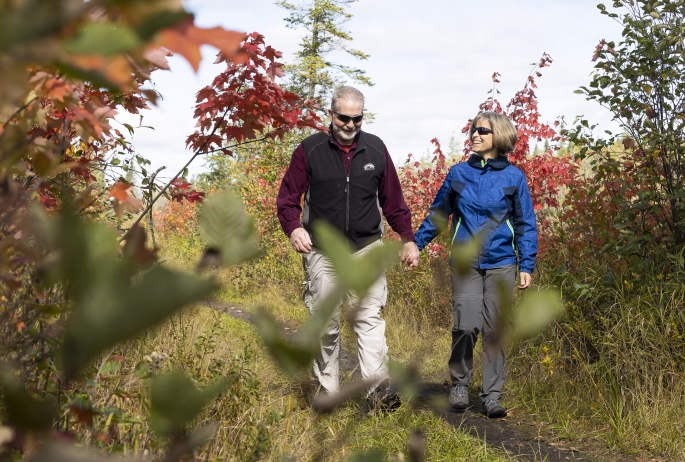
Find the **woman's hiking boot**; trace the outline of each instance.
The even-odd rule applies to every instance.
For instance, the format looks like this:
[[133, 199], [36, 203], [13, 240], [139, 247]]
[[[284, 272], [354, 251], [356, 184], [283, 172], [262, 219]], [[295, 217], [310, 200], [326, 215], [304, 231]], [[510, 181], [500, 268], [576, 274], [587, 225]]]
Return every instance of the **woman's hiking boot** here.
[[468, 385], [456, 385], [451, 388], [449, 399], [452, 408], [457, 409], [465, 409], [469, 406]]
[[499, 401], [495, 399], [489, 399], [484, 403], [483, 412], [487, 417], [492, 418], [497, 418], [502, 417], [506, 415], [506, 409], [500, 405]]

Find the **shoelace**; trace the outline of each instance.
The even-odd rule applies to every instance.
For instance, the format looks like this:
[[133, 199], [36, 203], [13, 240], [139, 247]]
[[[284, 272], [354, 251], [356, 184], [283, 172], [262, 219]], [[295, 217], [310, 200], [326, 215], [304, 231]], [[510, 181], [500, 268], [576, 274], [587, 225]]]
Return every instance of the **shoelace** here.
[[453, 392], [456, 396], [460, 397], [464, 397], [468, 395], [467, 391], [467, 387], [463, 385], [456, 385]]
[[491, 406], [498, 406], [499, 404], [498, 400], [494, 399], [489, 399], [485, 404], [486, 407]]

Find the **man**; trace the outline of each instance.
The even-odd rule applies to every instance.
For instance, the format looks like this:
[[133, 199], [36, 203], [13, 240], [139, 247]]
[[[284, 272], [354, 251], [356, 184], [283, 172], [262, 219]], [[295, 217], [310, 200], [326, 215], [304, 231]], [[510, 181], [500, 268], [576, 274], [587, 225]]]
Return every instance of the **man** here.
[[[364, 103], [364, 95], [354, 88], [345, 86], [334, 90], [329, 113], [331, 119], [330, 134], [318, 133], [307, 138], [296, 148], [281, 184], [277, 201], [278, 216], [284, 232], [289, 236], [293, 249], [302, 254], [306, 279], [303, 299], [311, 315], [319, 301], [323, 300], [336, 286], [336, 277], [330, 262], [318, 251], [311, 227], [317, 220], [324, 220], [346, 236], [356, 255], [362, 255], [376, 245], [382, 245], [380, 240], [383, 234], [383, 214], [391, 226], [402, 238], [403, 244], [399, 257], [411, 267], [418, 266], [419, 254], [411, 227], [411, 215], [403, 197], [398, 176], [384, 143], [378, 137], [361, 131]], [[375, 282], [362, 300], [350, 293], [350, 304], [355, 308], [352, 325], [358, 339], [358, 354], [362, 378], [374, 378], [368, 392], [367, 400], [373, 409], [397, 404], [399, 399], [395, 391], [389, 388], [387, 348], [385, 337], [385, 321], [379, 316], [387, 297], [386, 279], [384, 275]], [[324, 392], [336, 392], [339, 386], [340, 327], [340, 308], [338, 306], [321, 340], [321, 348], [314, 358], [313, 373]], [[303, 219], [300, 223], [302, 194], [305, 194]]]

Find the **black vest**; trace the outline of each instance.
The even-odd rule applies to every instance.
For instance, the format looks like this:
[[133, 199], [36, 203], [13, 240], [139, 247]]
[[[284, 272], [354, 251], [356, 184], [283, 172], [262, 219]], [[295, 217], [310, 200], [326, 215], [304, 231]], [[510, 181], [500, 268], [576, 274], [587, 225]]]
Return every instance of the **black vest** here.
[[303, 225], [312, 237], [312, 242], [316, 246], [316, 237], [312, 232], [312, 225], [318, 220], [324, 220], [346, 236], [353, 247], [359, 249], [382, 237], [383, 233], [383, 221], [378, 198], [378, 189], [381, 177], [386, 169], [384, 144], [380, 138], [362, 131], [357, 136], [357, 143], [350, 167], [349, 178], [346, 174], [345, 164], [340, 150], [336, 145], [332, 136], [321, 132], [307, 138], [302, 142], [307, 158], [307, 170], [311, 181], [305, 196], [303, 212]]

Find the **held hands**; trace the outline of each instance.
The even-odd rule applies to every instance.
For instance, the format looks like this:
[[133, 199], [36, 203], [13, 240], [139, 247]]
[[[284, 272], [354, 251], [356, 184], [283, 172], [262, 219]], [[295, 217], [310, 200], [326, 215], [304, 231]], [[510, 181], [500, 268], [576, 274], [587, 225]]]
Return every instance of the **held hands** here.
[[410, 241], [403, 244], [399, 254], [401, 261], [406, 263], [409, 268], [417, 267], [419, 263], [420, 253], [418, 248], [415, 242]]
[[[310, 254], [312, 247], [312, 243], [308, 232], [303, 228], [297, 228], [291, 233], [290, 237], [291, 245], [297, 252], [301, 253]], [[418, 248], [414, 242], [406, 242], [402, 247], [399, 254], [401, 261], [406, 262], [409, 267], [412, 268], [418, 266], [420, 253]]]
[[290, 238], [291, 244], [294, 249], [299, 253], [303, 253], [308, 254], [311, 252], [312, 244], [309, 234], [304, 228], [297, 228], [291, 233]]
[[520, 272], [520, 285], [517, 287], [520, 289], [526, 289], [530, 286], [532, 277], [530, 273], [524, 272]]

